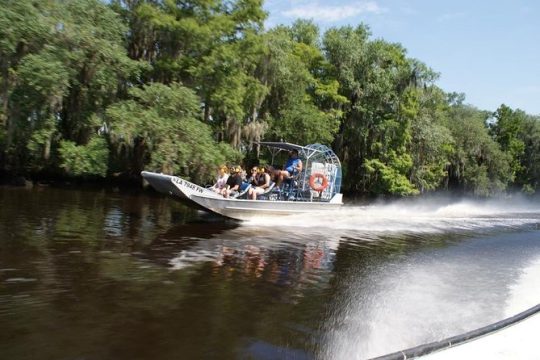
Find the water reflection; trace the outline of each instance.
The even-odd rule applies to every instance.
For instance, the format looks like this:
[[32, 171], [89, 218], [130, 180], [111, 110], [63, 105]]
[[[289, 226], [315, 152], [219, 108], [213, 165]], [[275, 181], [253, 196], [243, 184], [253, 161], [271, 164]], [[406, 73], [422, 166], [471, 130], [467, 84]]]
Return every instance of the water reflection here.
[[316, 233], [311, 233], [304, 231], [293, 238], [289, 236], [284, 240], [275, 239], [281, 235], [275, 228], [247, 227], [236, 224], [218, 223], [211, 226], [207, 223], [195, 223], [174, 227], [161, 235], [144, 250], [140, 256], [165, 266], [171, 271], [178, 271], [203, 264], [211, 265], [213, 273], [218, 273], [225, 278], [230, 278], [232, 275], [257, 278], [262, 281], [299, 290], [307, 286], [325, 287], [332, 275], [333, 263], [340, 240], [338, 236], [325, 238]]
[[470, 329], [506, 314], [510, 303], [516, 306], [537, 273], [533, 265], [540, 255], [539, 212], [459, 204], [452, 206], [398, 206], [348, 207], [330, 216], [314, 218], [302, 216], [283, 219], [260, 219], [243, 225], [208, 217], [165, 198], [99, 190], [33, 189], [0, 189], [0, 325], [0, 354], [8, 359], [29, 359], [39, 353], [44, 358], [130, 359], [213, 358], [364, 358]]

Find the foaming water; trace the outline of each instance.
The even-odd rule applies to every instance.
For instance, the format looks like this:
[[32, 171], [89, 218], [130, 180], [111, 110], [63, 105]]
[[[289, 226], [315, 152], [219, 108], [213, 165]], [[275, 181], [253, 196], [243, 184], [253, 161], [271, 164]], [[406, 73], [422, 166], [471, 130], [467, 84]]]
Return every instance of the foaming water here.
[[534, 306], [540, 303], [540, 257], [537, 257], [529, 262], [521, 271], [518, 280], [510, 286], [510, 295], [506, 303], [505, 313], [508, 318], [526, 309]]
[[[487, 358], [495, 360], [518, 359], [538, 359], [538, 329], [540, 325], [540, 313], [530, 317], [509, 327], [455, 347], [428, 355], [425, 359], [446, 360], [469, 358], [473, 359]], [[505, 313], [508, 318], [538, 304], [540, 300], [540, 257], [535, 257], [521, 271], [517, 281], [509, 287], [510, 295], [507, 299]]]
[[314, 228], [322, 228], [332, 230], [353, 230], [362, 233], [399, 233], [403, 234], [426, 233], [438, 233], [450, 231], [485, 229], [496, 227], [501, 228], [511, 228], [531, 224], [535, 225], [539, 222], [540, 206], [523, 202], [508, 203], [502, 202], [483, 202], [463, 201], [455, 203], [422, 201], [414, 202], [399, 202], [388, 204], [378, 204], [366, 206], [345, 206], [337, 211], [297, 215], [279, 218], [262, 217], [248, 221], [245, 225], [252, 226]]
[[534, 231], [521, 238], [511, 233], [483, 239], [475, 238], [456, 246], [451, 246], [439, 251], [428, 250], [408, 256], [397, 257], [374, 267], [369, 276], [360, 279], [353, 271], [350, 277], [350, 282], [342, 298], [329, 314], [325, 326], [325, 339], [320, 356], [326, 359], [364, 359], [385, 354], [450, 337], [484, 326], [520, 312], [538, 303], [540, 292], [539, 280], [540, 262], [538, 258], [529, 258], [540, 251], [539, 232]]

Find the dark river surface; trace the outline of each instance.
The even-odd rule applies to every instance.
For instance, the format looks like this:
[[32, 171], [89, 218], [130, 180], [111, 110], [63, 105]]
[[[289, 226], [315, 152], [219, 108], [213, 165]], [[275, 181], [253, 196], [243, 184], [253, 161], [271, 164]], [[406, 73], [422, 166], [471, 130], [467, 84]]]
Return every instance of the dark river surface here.
[[342, 210], [322, 216], [300, 216], [236, 223], [209, 216], [164, 197], [115, 191], [60, 189], [42, 186], [30, 189], [0, 187], [0, 359], [365, 359], [448, 337], [492, 323], [540, 303], [540, 204], [511, 200], [477, 203], [470, 201], [415, 201], [364, 206], [345, 206]]

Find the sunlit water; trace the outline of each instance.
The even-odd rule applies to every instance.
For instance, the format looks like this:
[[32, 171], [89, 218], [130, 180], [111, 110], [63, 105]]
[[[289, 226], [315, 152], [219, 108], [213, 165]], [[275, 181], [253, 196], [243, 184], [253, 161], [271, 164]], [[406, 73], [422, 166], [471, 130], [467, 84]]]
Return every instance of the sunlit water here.
[[335, 213], [260, 219], [240, 224], [201, 214], [169, 199], [123, 192], [42, 188], [30, 189], [0, 188], [0, 354], [7, 359], [77, 359], [276, 358], [365, 359], [462, 333], [510, 316], [540, 303], [540, 205], [512, 199], [496, 202], [482, 202], [441, 200], [400, 202], [365, 206], [347, 206]]

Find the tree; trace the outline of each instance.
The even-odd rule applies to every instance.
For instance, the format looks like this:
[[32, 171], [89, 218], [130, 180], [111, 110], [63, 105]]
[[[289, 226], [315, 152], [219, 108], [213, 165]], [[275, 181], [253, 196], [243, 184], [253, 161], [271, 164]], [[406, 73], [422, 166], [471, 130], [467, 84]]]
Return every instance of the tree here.
[[409, 147], [412, 136], [412, 121], [418, 113], [417, 99], [411, 89], [434, 80], [435, 76], [430, 70], [418, 61], [407, 58], [405, 50], [401, 45], [388, 43], [382, 40], [369, 41], [370, 31], [364, 24], [354, 29], [350, 27], [331, 29], [325, 33], [323, 40], [324, 47], [331, 66], [330, 71], [341, 85], [340, 93], [348, 100], [336, 142], [337, 151], [343, 159], [346, 177], [345, 187], [352, 191], [361, 191], [371, 193], [387, 193], [404, 195], [413, 194], [418, 191], [409, 180], [413, 162]]
[[521, 190], [526, 193], [531, 194], [536, 192], [540, 184], [540, 117], [528, 115], [525, 119], [521, 130], [520, 139], [524, 142], [525, 149], [521, 158], [521, 164], [522, 170], [516, 183], [523, 184]]
[[41, 50], [50, 39], [50, 29], [54, 23], [48, 17], [41, 15], [50, 4], [27, 0], [15, 1], [5, 1], [0, 9], [0, 99], [1, 103], [0, 114], [0, 166], [4, 169], [10, 169], [17, 172], [24, 161], [22, 157], [24, 153], [24, 142], [17, 141], [17, 137], [24, 136], [28, 132], [25, 125], [20, 123], [17, 118], [19, 111], [17, 104], [12, 104], [12, 97], [18, 82], [17, 69], [23, 58], [27, 55]]
[[490, 134], [500, 146], [502, 151], [509, 155], [510, 161], [510, 166], [512, 173], [512, 177], [515, 183], [520, 187], [524, 185], [522, 181], [524, 176], [523, 172], [522, 159], [524, 155], [525, 148], [525, 144], [522, 138], [526, 115], [523, 111], [518, 110], [514, 111], [507, 106], [503, 104], [496, 111], [493, 115], [493, 121], [489, 124]]
[[258, 115], [260, 106], [267, 92], [266, 87], [260, 83], [255, 74], [257, 62], [263, 52], [260, 34], [266, 16], [260, 0], [241, 0], [235, 1], [209, 0], [190, 0], [188, 1], [114, 1], [113, 5], [124, 17], [130, 25], [129, 43], [128, 48], [132, 58], [147, 61], [151, 66], [143, 76], [144, 82], [155, 81], [167, 84], [178, 81], [195, 90], [202, 100], [204, 111], [204, 121], [212, 125], [219, 139], [227, 141], [236, 148], [240, 147], [243, 135], [259, 141], [265, 126]]
[[422, 193], [440, 188], [448, 177], [448, 167], [450, 163], [450, 158], [455, 150], [455, 143], [450, 130], [446, 127], [449, 108], [446, 99], [446, 94], [435, 85], [423, 88], [410, 89], [412, 95], [417, 103], [417, 110], [411, 113], [411, 126], [412, 138], [409, 146], [413, 162], [410, 174], [410, 182]]
[[449, 171], [450, 181], [454, 187], [465, 191], [469, 191], [478, 196], [490, 196], [504, 191], [512, 178], [512, 174], [510, 166], [510, 157], [502, 151], [499, 146], [489, 135], [486, 123], [489, 113], [477, 109], [471, 106], [463, 105], [454, 105], [450, 107], [447, 127], [451, 130], [455, 143], [455, 150], [451, 157], [451, 163]]
[[[291, 27], [278, 27], [270, 31], [266, 36], [267, 52], [262, 63], [264, 83], [269, 87], [269, 93], [262, 106], [262, 111], [270, 120], [269, 134], [276, 140], [293, 141], [303, 144], [320, 142], [330, 144], [338, 131], [339, 121], [342, 114], [340, 107], [348, 100], [339, 94], [339, 83], [333, 78], [326, 76], [328, 65], [318, 44], [318, 29], [313, 23], [305, 21], [298, 21]], [[294, 40], [299, 38], [302, 42]]]
[[[114, 101], [119, 83], [137, 72], [140, 65], [127, 57], [123, 41], [126, 30], [119, 18], [106, 4], [96, 0], [87, 1], [77, 0], [66, 2], [61, 1], [33, 2], [25, 0], [21, 2], [9, 1], [1, 11], [0, 21], [10, 23], [0, 31], [6, 32], [1, 46], [2, 56], [3, 112], [6, 134], [2, 153], [10, 155], [4, 158], [3, 166], [18, 171], [36, 171], [55, 168], [74, 168], [62, 163], [67, 158], [58, 154], [72, 153], [71, 141], [79, 150], [91, 142], [93, 148], [105, 142], [95, 140], [99, 129], [103, 125], [99, 115], [107, 105]], [[103, 170], [100, 166], [96, 171], [103, 175]], [[65, 144], [69, 149], [61, 149]], [[78, 157], [86, 152], [79, 152]]]
[[200, 116], [199, 99], [193, 91], [177, 83], [168, 86], [158, 83], [137, 88], [132, 88], [129, 92], [132, 98], [112, 105], [108, 108], [106, 114], [109, 137], [117, 162], [121, 164], [129, 164], [129, 167], [122, 169], [138, 175], [142, 169], [170, 174], [179, 174], [195, 181], [208, 181], [214, 174], [217, 165], [239, 160], [239, 154], [226, 144], [218, 144], [213, 140], [210, 126], [201, 121]]

